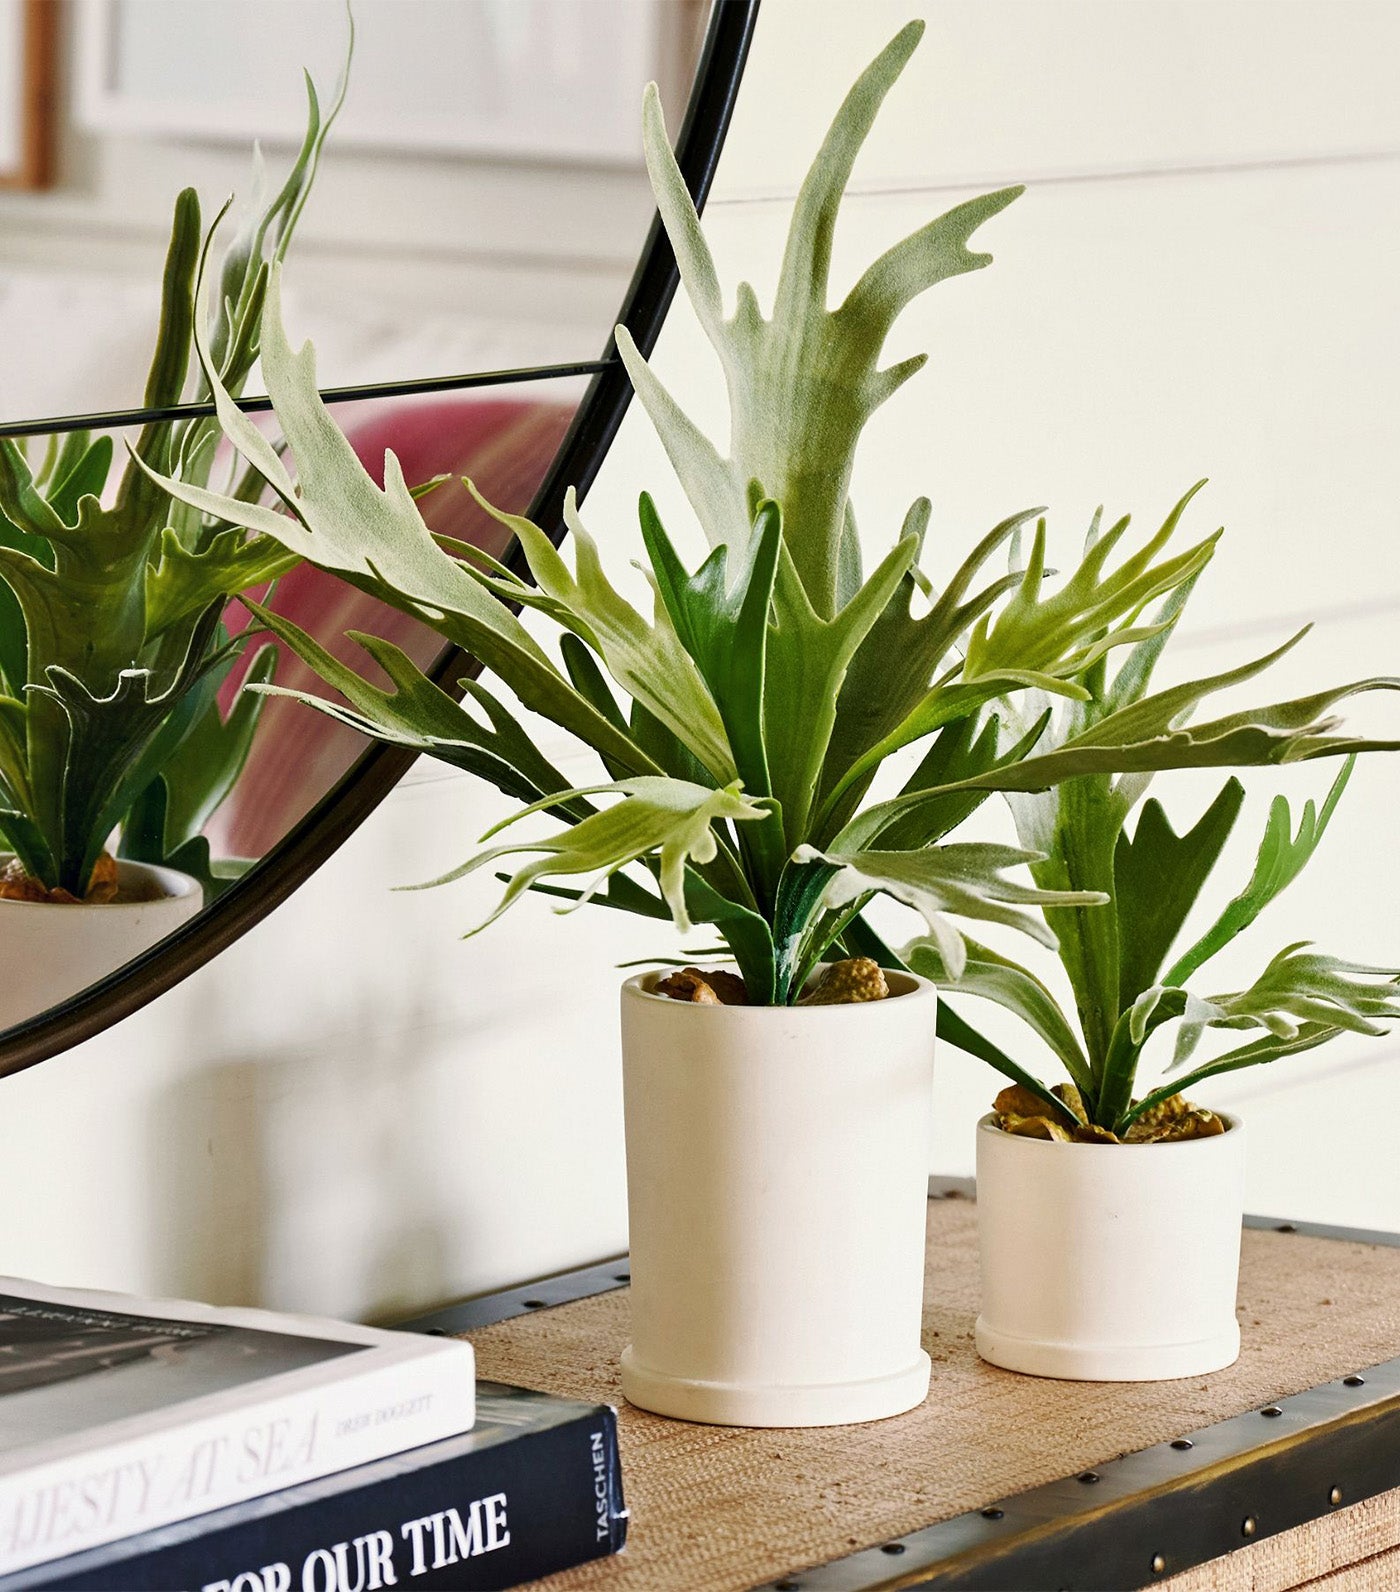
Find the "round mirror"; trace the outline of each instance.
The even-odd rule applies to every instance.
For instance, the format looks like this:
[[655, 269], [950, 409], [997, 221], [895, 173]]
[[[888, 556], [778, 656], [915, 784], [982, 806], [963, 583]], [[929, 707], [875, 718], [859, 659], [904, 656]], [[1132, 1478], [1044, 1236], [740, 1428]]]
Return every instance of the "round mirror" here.
[[[448, 685], [472, 668], [421, 624], [306, 566], [252, 555], [244, 538], [206, 517], [182, 515], [138, 465], [183, 462], [187, 478], [223, 485], [231, 462], [210, 414], [201, 360], [234, 372], [243, 407], [260, 412], [256, 328], [272, 262], [287, 256], [287, 317], [317, 345], [319, 379], [355, 452], [375, 472], [393, 452], [436, 534], [508, 559], [509, 539], [461, 484], [561, 535], [564, 486], [587, 490], [631, 394], [609, 336], [619, 318], [644, 350], [652, 346], [677, 281], [641, 162], [639, 104], [646, 81], [661, 84], [691, 191], [703, 200], [724, 136], [757, 5], [723, 0], [708, 17], [694, 0], [518, 0], [357, 0], [353, 52], [341, 1], [99, 4], [75, 11], [73, 31], [26, 68], [49, 73], [63, 57], [71, 89], [57, 128], [59, 182], [8, 197], [0, 311], [8, 358], [0, 384], [0, 833], [0, 1071], [19, 1071], [130, 1013], [230, 943], [299, 885], [385, 796], [412, 759], [247, 684], [294, 689], [313, 677], [262, 630], [261, 610], [295, 623], [339, 657], [356, 655], [349, 631], [392, 645]], [[233, 187], [245, 197], [216, 227], [217, 205]]]

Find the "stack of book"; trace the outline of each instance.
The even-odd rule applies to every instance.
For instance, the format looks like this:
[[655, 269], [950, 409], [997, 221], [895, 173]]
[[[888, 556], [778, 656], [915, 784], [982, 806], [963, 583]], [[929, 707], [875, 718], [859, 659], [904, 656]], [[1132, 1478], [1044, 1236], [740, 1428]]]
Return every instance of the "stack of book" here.
[[379, 1592], [388, 1588], [504, 1588], [621, 1549], [626, 1531], [614, 1411], [490, 1383], [475, 1384], [473, 1352], [467, 1343], [311, 1318], [59, 1289], [0, 1278], [0, 1592], [44, 1589], [158, 1592]]

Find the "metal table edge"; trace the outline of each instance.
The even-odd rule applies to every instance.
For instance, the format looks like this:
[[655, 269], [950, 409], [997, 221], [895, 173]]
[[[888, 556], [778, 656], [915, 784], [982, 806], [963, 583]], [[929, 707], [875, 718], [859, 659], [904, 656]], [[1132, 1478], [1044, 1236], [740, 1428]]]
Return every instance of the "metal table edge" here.
[[[1340, 1508], [1400, 1487], [1400, 1361], [1399, 1357], [1352, 1372], [1266, 1407], [1182, 1433], [1178, 1437], [835, 1559], [755, 1584], [769, 1592], [896, 1592], [917, 1587], [1005, 1592], [1014, 1588], [1062, 1588], [1080, 1592], [1143, 1587], [1254, 1542], [1308, 1523]], [[631, 1281], [625, 1254], [450, 1305], [398, 1324], [401, 1330], [452, 1335], [624, 1287]], [[1345, 1242], [1400, 1248], [1400, 1234], [1251, 1215], [1244, 1226]], [[972, 1179], [934, 1178], [929, 1183], [929, 1198], [972, 1199]]]

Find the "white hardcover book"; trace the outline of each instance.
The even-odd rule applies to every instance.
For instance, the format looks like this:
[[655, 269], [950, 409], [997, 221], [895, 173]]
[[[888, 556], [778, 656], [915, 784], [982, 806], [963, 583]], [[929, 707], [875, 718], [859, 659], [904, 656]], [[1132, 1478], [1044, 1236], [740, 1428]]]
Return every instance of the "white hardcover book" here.
[[0, 1575], [466, 1432], [475, 1414], [474, 1358], [470, 1345], [456, 1340], [377, 1329], [311, 1317], [56, 1288], [0, 1277]]

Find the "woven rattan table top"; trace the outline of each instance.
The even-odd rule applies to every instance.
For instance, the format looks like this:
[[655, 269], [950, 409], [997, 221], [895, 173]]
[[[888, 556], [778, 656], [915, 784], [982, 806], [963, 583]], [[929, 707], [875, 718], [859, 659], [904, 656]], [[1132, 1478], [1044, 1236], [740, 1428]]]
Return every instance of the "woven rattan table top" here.
[[[980, 1362], [971, 1342], [977, 1295], [975, 1209], [967, 1198], [931, 1198], [924, 1340], [935, 1366], [927, 1403], [904, 1416], [860, 1427], [772, 1431], [697, 1426], [648, 1415], [622, 1403], [616, 1366], [629, 1334], [626, 1288], [506, 1320], [471, 1333], [482, 1376], [618, 1406], [631, 1535], [626, 1553], [552, 1578], [552, 1589], [606, 1588], [618, 1592], [724, 1592], [761, 1585], [870, 1585], [868, 1553], [862, 1577], [804, 1575], [809, 1568], [890, 1543], [939, 1521], [1004, 1503], [1007, 1520], [1017, 1517], [1014, 1495], [1062, 1480], [1076, 1509], [1090, 1495], [1079, 1474], [1233, 1417], [1257, 1414], [1292, 1396], [1400, 1355], [1400, 1250], [1288, 1231], [1245, 1231], [1240, 1289], [1243, 1348], [1237, 1365], [1209, 1376], [1165, 1383], [1108, 1385], [1026, 1379]], [[1354, 1514], [1373, 1553], [1400, 1539], [1400, 1514], [1383, 1499], [1351, 1508], [1357, 1491], [1317, 1502], [1333, 1538]], [[1171, 1572], [1202, 1557], [1176, 1555], [1171, 1541], [1142, 1541], [1142, 1584], [1172, 1585]], [[913, 1552], [904, 1561], [897, 1546], [881, 1557], [886, 1584], [922, 1584]], [[1277, 1567], [1237, 1583], [1252, 1590], [1295, 1584]], [[1260, 1496], [1253, 1519], [1260, 1539], [1271, 1533], [1269, 1497]], [[1259, 1421], [1260, 1443], [1280, 1437], [1293, 1414], [1285, 1407], [1285, 1420]], [[1343, 1544], [1314, 1555], [1317, 1576], [1348, 1550]], [[1262, 1539], [1234, 1557], [1268, 1561]], [[1037, 1493], [1032, 1509], [1044, 1515], [1056, 1509]], [[1212, 1586], [1197, 1573], [1183, 1576], [1181, 1585]]]

